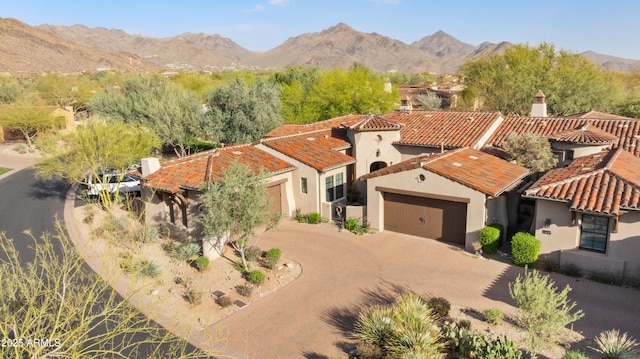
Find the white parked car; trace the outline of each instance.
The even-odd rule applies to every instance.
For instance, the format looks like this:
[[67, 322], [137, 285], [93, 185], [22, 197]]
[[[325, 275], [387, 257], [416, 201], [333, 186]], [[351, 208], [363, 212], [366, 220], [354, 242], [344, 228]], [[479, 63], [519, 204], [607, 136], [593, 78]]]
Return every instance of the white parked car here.
[[113, 194], [117, 192], [127, 194], [139, 195], [141, 190], [140, 178], [132, 174], [110, 173], [105, 174], [100, 174], [103, 180], [99, 181], [95, 176], [89, 176], [87, 180], [87, 195], [90, 197], [97, 197], [102, 192], [108, 190], [109, 193]]

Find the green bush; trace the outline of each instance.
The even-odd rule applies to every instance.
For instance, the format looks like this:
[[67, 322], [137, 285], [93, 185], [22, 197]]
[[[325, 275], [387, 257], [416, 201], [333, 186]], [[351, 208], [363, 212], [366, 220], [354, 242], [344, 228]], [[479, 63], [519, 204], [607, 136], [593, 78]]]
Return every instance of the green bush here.
[[316, 212], [312, 212], [307, 215], [307, 223], [312, 224], [317, 224], [322, 223], [322, 217], [320, 213]]
[[579, 352], [575, 351], [569, 351], [564, 354], [561, 359], [587, 359], [589, 358], [585, 355]]
[[485, 320], [491, 324], [495, 325], [502, 321], [503, 317], [503, 314], [499, 309], [491, 308], [486, 310], [483, 313]]
[[209, 265], [210, 261], [208, 257], [204, 256], [200, 256], [196, 259], [195, 263], [196, 267], [199, 271], [203, 271], [207, 269]]
[[198, 290], [192, 289], [190, 289], [185, 292], [184, 297], [185, 300], [192, 305], [197, 305], [201, 303], [202, 301], [203, 296], [203, 292]]
[[428, 299], [427, 303], [429, 307], [433, 312], [434, 314], [440, 318], [444, 318], [448, 317], [451, 305], [447, 299], [440, 297], [433, 297]]
[[370, 232], [369, 231], [370, 225], [366, 219], [367, 218], [362, 218], [361, 222], [359, 220], [353, 217], [351, 217], [346, 220], [344, 224], [344, 228], [353, 233], [359, 235]]
[[254, 261], [261, 257], [262, 253], [262, 249], [259, 246], [255, 245], [251, 245], [245, 249], [245, 259], [248, 261]]
[[156, 226], [148, 226], [150, 227], [142, 226], [144, 227], [139, 227], [135, 230], [133, 235], [135, 240], [139, 242], [147, 243], [151, 242], [156, 239], [159, 235], [159, 228]]
[[483, 253], [490, 254], [495, 254], [498, 249], [502, 235], [503, 230], [503, 226], [499, 224], [491, 224], [481, 229], [479, 233], [479, 240], [482, 246]]
[[265, 273], [260, 270], [253, 270], [247, 274], [247, 280], [252, 283], [258, 285], [259, 285], [265, 281], [266, 277]]
[[453, 357], [466, 358], [492, 358], [515, 359], [521, 358], [522, 354], [518, 349], [516, 344], [505, 337], [487, 338], [480, 334], [464, 328], [460, 327], [454, 323], [448, 322], [442, 328], [441, 332], [449, 350]]
[[238, 261], [236, 262], [235, 263], [235, 269], [239, 271], [241, 273], [246, 273], [250, 271], [250, 267], [251, 267], [250, 263], [247, 263], [246, 268], [242, 261]]
[[175, 258], [182, 261], [191, 261], [195, 260], [199, 256], [201, 252], [201, 248], [200, 244], [193, 242], [181, 245], [173, 249], [171, 254]]
[[282, 255], [282, 250], [278, 248], [271, 248], [266, 252], [264, 260], [264, 266], [269, 269], [273, 269], [276, 265]]
[[534, 236], [526, 232], [517, 232], [512, 238], [512, 255], [514, 264], [521, 266], [534, 266], [538, 258], [540, 252], [541, 242]]

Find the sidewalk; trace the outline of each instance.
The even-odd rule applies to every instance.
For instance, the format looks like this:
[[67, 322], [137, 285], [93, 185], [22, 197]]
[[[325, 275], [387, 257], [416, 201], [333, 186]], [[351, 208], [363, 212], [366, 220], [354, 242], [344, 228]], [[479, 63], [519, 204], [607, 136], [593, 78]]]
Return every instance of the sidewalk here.
[[0, 167], [11, 168], [12, 170], [4, 174], [0, 175], [0, 180], [13, 174], [25, 168], [32, 166], [36, 161], [37, 155], [32, 153], [20, 154], [12, 149], [19, 143], [0, 143]]

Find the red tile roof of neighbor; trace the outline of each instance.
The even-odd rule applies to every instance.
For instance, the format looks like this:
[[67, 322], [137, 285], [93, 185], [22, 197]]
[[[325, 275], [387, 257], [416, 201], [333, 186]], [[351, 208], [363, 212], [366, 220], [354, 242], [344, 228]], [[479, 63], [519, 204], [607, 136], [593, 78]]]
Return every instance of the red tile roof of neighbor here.
[[619, 141], [617, 136], [588, 124], [579, 126], [578, 128], [563, 131], [550, 135], [548, 138], [554, 141], [561, 142], [578, 144], [597, 145], [613, 144]]
[[621, 147], [628, 151], [636, 156], [640, 157], [640, 120], [630, 119], [619, 120], [605, 119], [586, 119], [568, 117], [562, 118], [536, 117], [507, 116], [487, 142], [487, 145], [492, 145], [498, 148], [506, 137], [513, 132], [520, 134], [528, 132], [539, 134], [549, 137], [585, 125], [589, 125], [589, 128], [603, 130], [619, 138], [617, 143], [612, 144], [612, 148]]
[[362, 180], [415, 169], [419, 167], [459, 183], [490, 196], [497, 196], [503, 192], [512, 188], [529, 173], [528, 169], [479, 151], [468, 148], [461, 148], [433, 155], [422, 156], [414, 158], [395, 164], [360, 177]]
[[363, 118], [355, 119], [350, 119], [340, 124], [344, 127], [357, 131], [375, 131], [396, 130], [400, 130], [403, 126], [395, 122], [388, 120], [383, 117], [375, 115], [369, 115]]
[[606, 113], [592, 110], [590, 111], [576, 114], [567, 116], [566, 117], [574, 118], [591, 119], [610, 119], [625, 120], [629, 120], [629, 119], [633, 120], [635, 118], [626, 117], [608, 113]]
[[319, 131], [287, 136], [271, 138], [266, 138], [261, 141], [262, 144], [315, 169], [322, 172], [350, 164], [355, 163], [356, 159], [339, 151], [351, 148], [351, 144], [346, 137], [346, 129], [342, 128], [334, 128]]
[[438, 148], [442, 146], [446, 149], [475, 146], [494, 123], [503, 116], [498, 112], [474, 112], [440, 111], [396, 111], [385, 115], [385, 119], [404, 125], [400, 132], [401, 138], [397, 144], [433, 147]]
[[366, 115], [361, 114], [357, 115], [347, 115], [334, 118], [309, 124], [284, 124], [265, 134], [264, 138], [268, 138], [284, 136], [294, 135], [318, 131], [321, 130], [327, 130], [333, 128], [342, 127], [342, 125], [360, 121], [370, 118], [373, 115]]
[[250, 168], [256, 171], [261, 168], [273, 174], [283, 173], [296, 169], [293, 165], [251, 145], [239, 145], [205, 151], [192, 155], [162, 162], [159, 170], [147, 176], [144, 180], [145, 186], [168, 192], [174, 193], [184, 188], [199, 190], [204, 183], [212, 183], [221, 178], [225, 170], [236, 160]]
[[544, 175], [525, 192], [524, 196], [529, 198], [556, 200], [569, 203], [572, 210], [610, 215], [619, 215], [621, 210], [640, 210], [640, 159], [626, 151], [618, 149], [606, 151], [575, 159], [569, 166], [551, 170]]

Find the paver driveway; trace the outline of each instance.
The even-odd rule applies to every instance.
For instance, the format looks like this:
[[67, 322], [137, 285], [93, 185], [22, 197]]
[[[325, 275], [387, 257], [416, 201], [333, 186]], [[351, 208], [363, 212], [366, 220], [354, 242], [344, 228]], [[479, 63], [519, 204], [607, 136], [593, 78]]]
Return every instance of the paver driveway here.
[[[353, 340], [349, 335], [359, 308], [366, 304], [392, 299], [394, 290], [405, 287], [418, 292], [445, 297], [455, 304], [476, 309], [481, 311], [490, 307], [501, 308], [508, 316], [516, 313], [509, 296], [507, 283], [513, 280], [523, 270], [500, 261], [479, 259], [459, 248], [434, 241], [385, 231], [374, 235], [357, 236], [345, 231], [339, 232], [333, 224], [310, 225], [284, 221], [277, 230], [260, 235], [255, 242], [263, 248], [281, 247], [286, 257], [294, 259], [302, 265], [303, 271], [298, 279], [218, 323], [230, 331], [227, 353], [238, 357], [267, 358], [323, 358], [344, 354]], [[574, 290], [569, 294], [585, 312], [585, 317], [575, 324], [575, 329], [590, 337], [597, 335], [600, 331], [615, 328], [628, 332], [636, 338], [640, 338], [640, 291], [557, 275], [552, 276], [560, 288], [569, 283]]]

